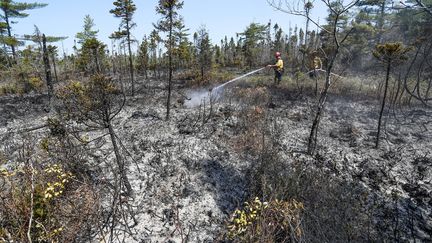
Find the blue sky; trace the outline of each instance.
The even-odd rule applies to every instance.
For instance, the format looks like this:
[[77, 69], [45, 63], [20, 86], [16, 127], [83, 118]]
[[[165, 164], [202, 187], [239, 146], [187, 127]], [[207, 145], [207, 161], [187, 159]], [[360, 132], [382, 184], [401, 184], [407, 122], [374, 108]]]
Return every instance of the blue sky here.
[[[278, 23], [286, 33], [291, 22], [292, 28], [296, 25], [303, 27], [305, 22], [304, 18], [290, 15], [275, 10], [269, 6], [266, 0], [184, 0], [184, 6], [180, 13], [184, 19], [186, 27], [190, 29], [191, 34], [198, 29], [201, 25], [205, 25], [209, 31], [212, 42], [218, 44], [225, 35], [229, 37], [243, 31], [248, 24], [254, 22], [266, 24], [270, 20], [274, 23]], [[115, 18], [108, 12], [113, 7], [112, 0], [41, 0], [37, 2], [49, 3], [47, 7], [29, 11], [30, 17], [19, 19], [17, 24], [13, 26], [15, 34], [28, 34], [34, 32], [34, 25], [38, 26], [41, 31], [47, 35], [70, 37], [63, 42], [66, 53], [71, 53], [75, 34], [82, 30], [84, 16], [89, 13], [96, 24], [95, 29], [99, 29], [98, 38], [110, 46], [111, 41], [107, 37], [118, 28], [120, 20]], [[136, 39], [141, 41], [144, 35], [148, 35], [153, 28], [152, 23], [156, 23], [160, 16], [154, 11], [159, 0], [134, 0], [137, 10], [134, 17], [137, 27], [133, 30], [133, 34]], [[325, 9], [316, 2], [312, 14], [323, 23], [326, 13]], [[26, 2], [22, 0], [17, 2]]]

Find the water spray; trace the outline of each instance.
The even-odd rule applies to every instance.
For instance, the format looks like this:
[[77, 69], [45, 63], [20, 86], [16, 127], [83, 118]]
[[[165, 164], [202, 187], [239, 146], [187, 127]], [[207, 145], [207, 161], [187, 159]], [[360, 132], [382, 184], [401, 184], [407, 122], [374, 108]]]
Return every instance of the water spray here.
[[225, 86], [236, 81], [260, 71], [264, 69], [265, 67], [252, 71], [247, 73], [228, 81], [220, 85], [215, 87], [208, 90], [203, 90], [195, 91], [189, 94], [190, 98], [185, 104], [188, 108], [196, 107], [197, 106], [204, 102], [215, 100], [218, 100], [221, 96], [223, 92]]
[[230, 83], [234, 82], [245, 77], [253, 74], [264, 69], [265, 67], [258, 69], [250, 72], [238, 77], [233, 79], [218, 86], [213, 89], [213, 90], [217, 91], [216, 90], [223, 88], [226, 85]]

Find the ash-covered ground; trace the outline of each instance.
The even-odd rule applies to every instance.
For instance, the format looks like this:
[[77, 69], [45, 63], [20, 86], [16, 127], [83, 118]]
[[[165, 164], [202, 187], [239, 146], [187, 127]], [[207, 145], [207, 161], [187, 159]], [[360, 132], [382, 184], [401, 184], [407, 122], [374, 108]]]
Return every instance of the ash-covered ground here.
[[[432, 199], [431, 195], [432, 165], [432, 110], [419, 106], [398, 108], [395, 112], [388, 110], [380, 149], [374, 149], [379, 103], [371, 98], [350, 98], [337, 95], [330, 95], [320, 129], [318, 141], [318, 154], [312, 158], [304, 153], [313, 115], [315, 97], [275, 86], [262, 88], [268, 95], [268, 99], [248, 101], [228, 95], [217, 103], [189, 107], [185, 104], [185, 96], [192, 91], [176, 87], [170, 121], [165, 120], [165, 91], [155, 81], [135, 97], [129, 99], [123, 110], [114, 120], [114, 128], [125, 149], [124, 155], [128, 162], [128, 175], [134, 190], [134, 197], [130, 202], [137, 224], [132, 226], [125, 242], [180, 242], [186, 239], [190, 242], [212, 242], [220, 236], [223, 228], [233, 210], [242, 205], [244, 200], [254, 196], [249, 194], [250, 168], [257, 162], [253, 143], [247, 149], [244, 140], [239, 139], [242, 129], [252, 124], [248, 111], [252, 110], [259, 114], [265, 114], [264, 122], [274, 126], [273, 132], [278, 141], [279, 154], [288, 168], [294, 162], [306, 164], [305, 168], [319, 167], [335, 177], [358, 184], [384, 201], [382, 215], [374, 215], [372, 227], [386, 227], [393, 232], [396, 223], [401, 241], [418, 240], [424, 242], [432, 241]], [[44, 111], [46, 98], [34, 95], [20, 97], [0, 97], [0, 136], [2, 141], [1, 150], [13, 155], [17, 147], [9, 146], [20, 139], [22, 131], [43, 125], [52, 114]], [[90, 160], [113, 160], [114, 156], [109, 141], [102, 139]], [[47, 132], [42, 128], [30, 131], [37, 137]], [[394, 207], [398, 208], [398, 217], [385, 213]], [[395, 194], [398, 199], [394, 204]]]

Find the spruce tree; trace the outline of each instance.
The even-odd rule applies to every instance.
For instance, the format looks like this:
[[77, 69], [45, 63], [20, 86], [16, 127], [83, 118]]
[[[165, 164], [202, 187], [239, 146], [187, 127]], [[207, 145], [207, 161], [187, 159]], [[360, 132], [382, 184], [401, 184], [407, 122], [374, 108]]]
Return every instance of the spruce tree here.
[[157, 77], [158, 67], [158, 53], [159, 45], [161, 41], [161, 37], [159, 35], [157, 30], [153, 30], [150, 34], [149, 38], [149, 42], [150, 60], [150, 69], [154, 71], [154, 75], [155, 79]]
[[191, 49], [191, 44], [187, 38], [189, 29], [185, 28], [184, 24], [183, 24], [178, 27], [179, 28], [174, 29], [175, 40], [175, 44], [173, 48], [173, 54], [175, 58], [176, 67], [180, 68], [184, 68], [188, 65], [192, 58], [190, 57], [192, 56]]
[[146, 79], [148, 78], [148, 74], [147, 71], [149, 67], [149, 58], [150, 60], [149, 53], [149, 42], [146, 36], [144, 36], [143, 40], [140, 45], [138, 50], [137, 63], [137, 71], [141, 73], [142, 74], [144, 74]]
[[198, 58], [197, 59], [199, 63], [198, 62], [200, 68], [201, 80], [204, 80], [204, 75], [206, 70], [210, 67], [211, 67], [212, 61], [212, 47], [208, 32], [203, 25], [197, 32], [197, 35], [196, 46]]
[[90, 15], [86, 15], [84, 19], [83, 31], [77, 33], [75, 37], [78, 39], [78, 43], [82, 45], [80, 49], [78, 49], [75, 44], [74, 49], [77, 55], [76, 64], [79, 70], [84, 72], [87, 74], [93, 74], [100, 73], [103, 69], [101, 60], [105, 58], [106, 52], [105, 53], [106, 45], [97, 39], [97, 33], [100, 31], [94, 29], [95, 25], [93, 20]]

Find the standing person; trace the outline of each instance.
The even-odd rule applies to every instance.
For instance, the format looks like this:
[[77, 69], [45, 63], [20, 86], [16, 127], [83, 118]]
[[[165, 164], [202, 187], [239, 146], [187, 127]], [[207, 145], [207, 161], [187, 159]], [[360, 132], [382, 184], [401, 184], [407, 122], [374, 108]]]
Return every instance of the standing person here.
[[281, 54], [280, 52], [276, 52], [275, 55], [276, 61], [275, 65], [267, 65], [267, 67], [270, 67], [274, 69], [275, 71], [275, 73], [274, 82], [278, 84], [281, 82], [282, 76], [284, 72], [284, 66], [283, 61], [281, 58]]

